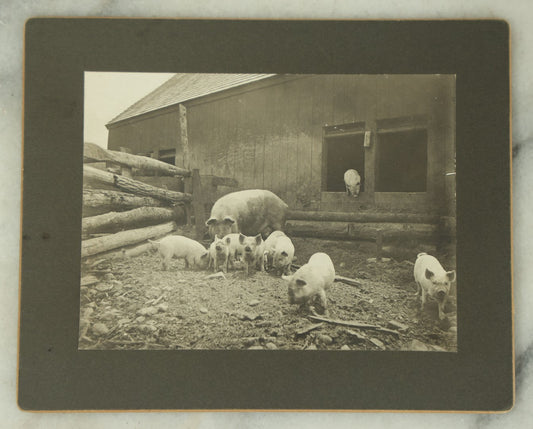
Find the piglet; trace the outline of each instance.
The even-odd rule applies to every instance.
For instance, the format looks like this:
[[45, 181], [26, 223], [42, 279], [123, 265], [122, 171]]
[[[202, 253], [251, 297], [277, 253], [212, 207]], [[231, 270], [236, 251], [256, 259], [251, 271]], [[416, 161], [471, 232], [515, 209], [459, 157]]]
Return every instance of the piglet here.
[[289, 282], [288, 290], [289, 304], [300, 304], [300, 308], [307, 306], [311, 312], [315, 313], [314, 308], [311, 304], [317, 299], [323, 310], [324, 314], [328, 315], [326, 295], [325, 291], [329, 288], [334, 281], [335, 277], [335, 271], [334, 266], [330, 258], [327, 254], [318, 252], [312, 255], [307, 264], [305, 264], [292, 275], [288, 276], [283, 275], [282, 278]]
[[444, 269], [436, 258], [425, 253], [418, 253], [414, 268], [414, 276], [417, 287], [417, 294], [421, 293], [421, 309], [423, 309], [428, 296], [432, 299], [436, 300], [438, 304], [438, 311], [439, 319], [442, 320], [446, 317], [444, 311], [444, 307], [448, 299], [451, 283], [455, 281], [456, 275], [455, 270], [449, 271], [445, 271]]
[[186, 237], [177, 235], [172, 235], [163, 238], [160, 242], [149, 240], [154, 247], [158, 248], [162, 261], [162, 269], [166, 270], [172, 258], [184, 259], [186, 267], [195, 266], [201, 269], [205, 269], [208, 264], [208, 252], [203, 245], [196, 241]]
[[283, 274], [288, 275], [290, 274], [290, 268], [294, 255], [294, 246], [290, 238], [285, 235], [282, 231], [274, 231], [265, 241], [265, 245], [266, 263], [267, 267], [273, 267], [279, 275]]
[[239, 241], [239, 233], [231, 233], [226, 235], [223, 239], [226, 243], [228, 248], [228, 266], [235, 269], [235, 260], [241, 260], [243, 254], [243, 250], [242, 246]]
[[244, 262], [246, 277], [249, 273], [249, 267], [251, 266], [260, 271], [264, 271], [264, 242], [260, 234], [253, 237], [249, 236], [246, 236], [241, 233], [239, 236], [239, 242], [242, 247], [243, 251], [243, 262]]
[[211, 244], [209, 248], [209, 268], [213, 268], [214, 272], [218, 272], [221, 268], [223, 272], [227, 272], [229, 251], [228, 247], [228, 243], [226, 240], [219, 238], [215, 234], [215, 240]]
[[347, 195], [350, 196], [356, 197], [359, 195], [361, 183], [361, 178], [358, 172], [354, 169], [348, 169], [344, 174], [344, 179], [346, 190]]

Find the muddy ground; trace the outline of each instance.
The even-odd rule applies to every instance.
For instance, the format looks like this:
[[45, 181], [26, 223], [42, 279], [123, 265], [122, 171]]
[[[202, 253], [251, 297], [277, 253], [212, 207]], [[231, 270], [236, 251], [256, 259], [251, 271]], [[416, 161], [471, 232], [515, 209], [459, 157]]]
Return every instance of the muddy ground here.
[[[323, 240], [307, 238], [293, 238], [298, 263], [303, 264], [314, 252], [321, 251], [330, 254], [338, 275], [358, 279], [360, 287], [335, 282], [327, 294], [330, 320], [374, 326], [349, 326], [312, 319], [310, 314], [287, 302], [287, 282], [273, 274], [256, 272], [246, 279], [243, 271], [230, 271], [222, 278], [208, 279], [209, 272], [185, 269], [182, 261], [174, 260], [170, 270], [162, 271], [159, 255], [154, 251], [128, 259], [93, 259], [82, 264], [81, 308], [79, 349], [251, 349], [408, 350], [457, 351], [456, 298], [451, 295], [446, 310], [448, 318], [438, 321], [436, 303], [429, 301], [421, 312], [413, 277], [413, 264], [417, 250], [402, 252], [389, 260], [375, 261], [376, 247], [374, 243]], [[455, 269], [453, 255], [433, 252], [441, 261], [446, 269]]]

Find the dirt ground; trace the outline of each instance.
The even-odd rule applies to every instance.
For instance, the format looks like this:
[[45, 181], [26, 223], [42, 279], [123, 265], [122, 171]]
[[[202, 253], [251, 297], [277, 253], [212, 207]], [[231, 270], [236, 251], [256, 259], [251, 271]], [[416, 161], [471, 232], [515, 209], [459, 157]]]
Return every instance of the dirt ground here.
[[[328, 319], [334, 323], [312, 319], [312, 314], [288, 303], [286, 281], [270, 273], [255, 272], [246, 279], [243, 271], [230, 271], [222, 278], [207, 279], [208, 272], [184, 268], [183, 261], [174, 260], [170, 270], [162, 271], [158, 252], [150, 252], [128, 259], [93, 259], [82, 264], [82, 274], [79, 349], [287, 349], [451, 351], [457, 351], [456, 300], [452, 294], [446, 308], [447, 318], [439, 322], [436, 302], [428, 302], [422, 312], [413, 277], [413, 263], [417, 253], [403, 252], [388, 260], [375, 261], [376, 247], [374, 243], [324, 240], [307, 238], [293, 238], [298, 264], [304, 264], [312, 254], [319, 251], [329, 254], [333, 261], [338, 275], [358, 279], [360, 287], [336, 282], [327, 293], [329, 314]], [[453, 255], [433, 253], [447, 269], [455, 269]]]

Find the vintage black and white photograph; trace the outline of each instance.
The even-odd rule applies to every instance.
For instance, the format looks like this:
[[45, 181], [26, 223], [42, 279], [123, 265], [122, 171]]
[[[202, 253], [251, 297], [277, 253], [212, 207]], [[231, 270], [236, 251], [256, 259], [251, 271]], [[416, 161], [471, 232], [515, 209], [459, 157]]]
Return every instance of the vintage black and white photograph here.
[[84, 143], [79, 350], [249, 350], [428, 351], [457, 352], [457, 288], [456, 269], [455, 74], [304, 74], [130, 73], [86, 71], [84, 77]]

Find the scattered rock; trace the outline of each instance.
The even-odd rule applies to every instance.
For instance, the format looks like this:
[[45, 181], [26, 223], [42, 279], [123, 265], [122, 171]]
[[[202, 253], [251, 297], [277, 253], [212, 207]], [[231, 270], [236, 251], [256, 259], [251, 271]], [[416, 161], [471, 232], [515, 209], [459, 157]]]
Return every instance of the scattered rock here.
[[323, 344], [328, 345], [333, 343], [333, 338], [328, 335], [324, 334], [320, 334], [316, 336], [317, 341], [318, 341]]
[[276, 344], [272, 343], [274, 342], [269, 342], [267, 343], [266, 343], [265, 347], [270, 350], [276, 350], [277, 348]]
[[451, 326], [448, 330], [448, 332], [457, 334], [457, 326]]
[[271, 326], [271, 322], [269, 321], [260, 321], [254, 324], [256, 325], [254, 326], [259, 327], [267, 327]]
[[204, 307], [200, 307], [199, 310], [201, 313], [206, 314], [208, 311], [208, 309]]
[[388, 327], [396, 330], [403, 333], [407, 331], [409, 328], [408, 326], [399, 322], [392, 320], [388, 322]]
[[243, 339], [243, 344], [245, 347], [249, 347], [253, 345], [258, 342], [259, 338], [257, 337], [248, 337]]
[[375, 345], [381, 349], [385, 349], [385, 346], [383, 342], [378, 339], [374, 338], [370, 338], [369, 341], [373, 343]]
[[137, 314], [141, 316], [148, 316], [156, 314], [158, 311], [159, 310], [155, 307], [151, 307], [153, 306], [149, 307], [145, 307], [137, 311]]
[[240, 313], [242, 314], [238, 314], [237, 317], [239, 320], [246, 321], [246, 320], [253, 321], [257, 319], [262, 319], [262, 316], [258, 315], [254, 313]]
[[258, 305], [260, 301], [256, 299], [252, 300], [247, 304], [250, 306], [254, 306]]
[[81, 278], [81, 283], [80, 281], [81, 286], [89, 286], [98, 283], [98, 279], [95, 276], [89, 275]]
[[112, 288], [113, 290], [113, 285], [108, 283], [101, 283], [96, 286], [96, 289], [101, 292], [106, 292], [111, 290]]
[[339, 267], [344, 268], [345, 267], [345, 263], [343, 262], [342, 261], [339, 265]]
[[296, 335], [302, 335], [307, 333], [322, 326], [323, 325], [322, 321], [321, 323], [313, 324], [307, 326], [296, 331]]
[[140, 316], [136, 318], [135, 321], [135, 322], [140, 323], [144, 322], [145, 319], [147, 319], [143, 316]]
[[138, 326], [138, 330], [146, 334], [151, 334], [157, 331], [157, 327], [151, 324], [145, 324]]
[[217, 273], [216, 273], [206, 276], [206, 279], [210, 279], [208, 280], [215, 279], [222, 279], [226, 280], [226, 278], [223, 272], [222, 271]]
[[104, 280], [108, 281], [115, 280], [115, 276], [111, 273], [109, 272], [104, 275]]
[[166, 303], [161, 303], [156, 307], [159, 313], [160, 312], [164, 312], [168, 311], [168, 304]]
[[317, 346], [314, 344], [312, 344], [308, 346], [305, 350], [317, 350]]
[[247, 349], [249, 350], [263, 350], [263, 347], [259, 345], [254, 345], [256, 346], [252, 346]]
[[351, 350], [351, 348], [347, 345], [346, 344], [344, 345], [339, 349], [342, 350]]
[[416, 339], [414, 339], [409, 343], [408, 350], [419, 351], [428, 351], [430, 350], [428, 346], [424, 343]]
[[97, 323], [93, 325], [92, 330], [93, 334], [99, 336], [107, 334], [109, 331], [108, 327], [105, 324], [101, 323]]

